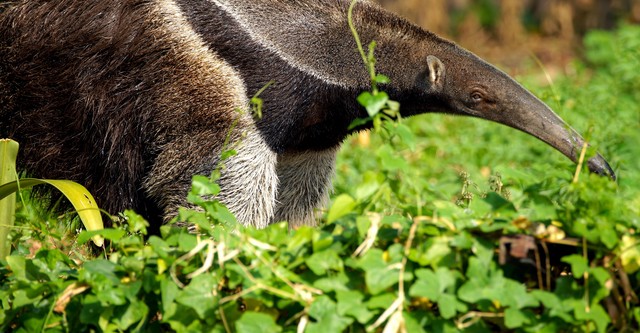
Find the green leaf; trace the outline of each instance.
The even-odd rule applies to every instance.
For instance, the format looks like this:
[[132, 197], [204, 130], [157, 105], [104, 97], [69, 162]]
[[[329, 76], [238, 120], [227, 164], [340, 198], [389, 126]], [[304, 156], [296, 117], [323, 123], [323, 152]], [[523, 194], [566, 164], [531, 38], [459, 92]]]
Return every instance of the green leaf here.
[[585, 325], [589, 325], [593, 329], [593, 324], [594, 322], [598, 333], [603, 333], [607, 332], [607, 327], [611, 320], [605, 309], [599, 304], [595, 304], [590, 307], [588, 312], [586, 306], [575, 306], [575, 315], [576, 319], [585, 321]]
[[287, 243], [287, 251], [297, 254], [304, 246], [312, 242], [314, 232], [317, 232], [313, 228], [306, 226], [302, 226], [296, 230]]
[[312, 249], [314, 253], [326, 250], [333, 247], [336, 249], [335, 245], [337, 245], [335, 242], [336, 240], [333, 234], [326, 231], [319, 231], [321, 232], [314, 233], [312, 243]]
[[455, 291], [454, 287], [458, 278], [459, 273], [453, 271], [445, 267], [437, 267], [435, 271], [438, 283], [440, 288], [439, 292], [451, 291], [451, 292]]
[[194, 175], [192, 179], [191, 188], [191, 193], [192, 193], [198, 196], [204, 196], [217, 195], [220, 191], [220, 187], [217, 183], [213, 182], [210, 178], [202, 175]]
[[[41, 301], [43, 297], [42, 293], [45, 290], [31, 290], [27, 288], [23, 289], [16, 290], [13, 294], [12, 307], [15, 309], [23, 307], [26, 305], [34, 304]], [[39, 291], [41, 292], [34, 292]]]
[[505, 326], [510, 329], [521, 327], [525, 324], [529, 324], [530, 322], [529, 318], [521, 311], [517, 309], [509, 307], [504, 311], [505, 319]]
[[130, 303], [125, 306], [120, 308], [114, 312], [113, 320], [117, 325], [119, 329], [123, 330], [127, 330], [131, 326], [139, 322], [142, 324], [148, 313], [149, 309], [145, 303], [141, 301], [135, 301]]
[[365, 271], [365, 280], [367, 287], [372, 295], [378, 294], [397, 283], [399, 278], [398, 271], [399, 270], [390, 268], [393, 263], [387, 263], [383, 258], [384, 254], [382, 250], [374, 248], [365, 254], [358, 262], [358, 266]]
[[441, 236], [439, 237], [433, 237], [426, 241], [423, 245], [416, 249], [411, 251], [409, 258], [413, 261], [418, 262], [422, 266], [430, 265], [434, 266], [439, 264], [444, 259], [452, 253], [452, 249], [449, 243], [451, 239], [446, 236]]
[[398, 298], [395, 294], [391, 292], [387, 292], [379, 295], [374, 296], [370, 298], [368, 303], [367, 304], [367, 308], [372, 309], [386, 309]]
[[115, 274], [116, 268], [116, 264], [110, 261], [103, 259], [95, 259], [90, 261], [86, 261], [79, 272], [80, 278], [78, 279], [82, 282], [86, 282], [91, 285], [99, 284], [103, 284], [108, 281], [112, 285], [118, 285], [120, 281], [119, 277]]
[[125, 293], [123, 289], [118, 288], [111, 286], [100, 286], [98, 282], [93, 284], [97, 287], [95, 292], [96, 296], [100, 299], [103, 304], [116, 305], [123, 305], [127, 302]]
[[509, 279], [505, 279], [503, 283], [503, 289], [502, 287], [503, 295], [502, 299], [503, 306], [513, 307], [517, 309], [521, 309], [527, 307], [539, 307], [539, 302], [534, 296], [527, 292], [525, 285], [517, 281]]
[[379, 160], [383, 170], [391, 171], [406, 170], [409, 168], [408, 162], [396, 152], [395, 152], [391, 146], [387, 145], [383, 145], [376, 150], [376, 154]]
[[402, 123], [396, 123], [395, 126], [394, 132], [399, 136], [403, 143], [407, 145], [411, 151], [416, 150], [416, 137], [414, 133], [409, 127]]
[[349, 126], [348, 125], [348, 130], [352, 130], [358, 127], [360, 127], [369, 123], [373, 120], [371, 117], [368, 117], [364, 118], [357, 118], [351, 122]]
[[458, 301], [456, 295], [446, 294], [442, 294], [438, 299], [437, 303], [441, 316], [446, 319], [450, 319], [454, 317], [457, 313], [458, 307], [463, 312], [466, 308], [463, 304]]
[[546, 291], [536, 289], [531, 291], [530, 294], [540, 301], [546, 308], [551, 309], [559, 309], [564, 307], [562, 303], [556, 294]]
[[189, 285], [184, 288], [182, 292], [177, 295], [176, 300], [179, 303], [194, 310], [198, 315], [201, 320], [213, 315], [214, 310], [218, 303], [218, 298], [214, 296], [214, 290], [216, 287], [216, 281], [213, 275], [205, 273], [197, 276], [190, 281]]
[[379, 84], [385, 84], [390, 83], [390, 79], [386, 76], [382, 74], [377, 74], [375, 77], [375, 82]]
[[582, 277], [584, 273], [588, 270], [588, 263], [586, 259], [582, 256], [577, 254], [572, 254], [574, 255], [569, 255], [562, 258], [561, 261], [570, 264], [572, 270], [572, 274], [577, 277]]
[[506, 199], [497, 193], [493, 192], [489, 192], [483, 200], [491, 205], [491, 209], [495, 212], [500, 211], [516, 212], [517, 211], [515, 207], [512, 202]]
[[[487, 298], [488, 294], [485, 290], [487, 286], [482, 280], [473, 278], [463, 284], [458, 291], [458, 297], [465, 302], [474, 303]], [[489, 296], [490, 300], [499, 298], [497, 294], [490, 298]]]
[[619, 237], [610, 222], [610, 220], [596, 217], [597, 221], [596, 224], [596, 228], [600, 237], [600, 239], [605, 246], [609, 249], [613, 249], [617, 245], [619, 241]]
[[143, 235], [147, 235], [147, 228], [149, 227], [149, 223], [142, 215], [138, 214], [132, 210], [125, 210], [123, 214], [126, 218], [128, 231], [131, 233], [135, 233], [139, 232]]
[[33, 266], [38, 267], [39, 279], [42, 280], [46, 276], [49, 281], [54, 281], [59, 280], [61, 275], [65, 274], [69, 274], [71, 270], [70, 266], [74, 265], [67, 255], [56, 249], [43, 249], [38, 252], [33, 260], [30, 261]]
[[406, 332], [415, 333], [427, 333], [432, 331], [426, 331], [424, 325], [425, 327], [426, 316], [422, 313], [411, 312], [403, 311], [403, 316], [405, 320], [405, 326]]
[[625, 271], [629, 274], [633, 274], [640, 269], [640, 238], [629, 235], [623, 235], [620, 247], [620, 257], [622, 265]]
[[97, 235], [104, 239], [107, 239], [113, 241], [121, 240], [120, 239], [125, 236], [126, 232], [120, 229], [107, 228], [105, 229], [96, 230], [90, 231], [82, 231], [78, 236], [76, 241], [80, 244], [84, 244], [89, 240], [97, 236]]
[[362, 177], [362, 182], [357, 186], [356, 191], [356, 198], [358, 201], [362, 201], [375, 193], [379, 189], [381, 185], [381, 181], [379, 178], [379, 174], [375, 172], [371, 171], [366, 171]]
[[[124, 296], [130, 301], [135, 301], [137, 300], [139, 295], [142, 288], [143, 281], [141, 280], [124, 280], [126, 281], [122, 282], [121, 283], [119, 287], [123, 292]], [[133, 258], [128, 258], [131, 259]]]
[[313, 254], [305, 260], [308, 267], [317, 275], [325, 275], [328, 270], [341, 271], [343, 270], [343, 263], [337, 253], [331, 249], [326, 249], [326, 250], [319, 252]]
[[168, 258], [169, 254], [172, 250], [169, 244], [163, 239], [159, 237], [154, 235], [154, 236], [149, 237], [148, 243], [152, 248], [155, 253], [162, 258]]
[[235, 322], [235, 326], [238, 333], [277, 333], [282, 332], [282, 328], [277, 325], [273, 317], [269, 315], [262, 313], [248, 311], [243, 313], [239, 320]]
[[178, 239], [178, 249], [181, 251], [188, 252], [190, 251], [197, 246], [198, 242], [198, 238], [197, 235], [192, 234], [188, 233], [181, 233], [177, 235]]
[[400, 103], [396, 101], [390, 100], [388, 100], [386, 104], [387, 109], [385, 110], [387, 114], [395, 118], [395, 117], [399, 117]]
[[8, 268], [12, 271], [15, 278], [19, 280], [23, 280], [23, 281], [27, 280], [26, 267], [26, 260], [24, 256], [18, 255], [7, 256], [6, 259]]
[[330, 207], [327, 217], [327, 223], [331, 223], [339, 218], [352, 212], [356, 206], [356, 202], [352, 197], [347, 194], [342, 194], [334, 199], [334, 203]]
[[309, 308], [309, 314], [315, 321], [307, 325], [306, 333], [316, 333], [339, 332], [343, 332], [353, 321], [353, 319], [348, 317], [343, 316], [338, 313], [336, 304], [327, 296], [322, 295], [316, 298]]
[[357, 101], [363, 106], [364, 106], [369, 116], [372, 117], [377, 114], [382, 110], [389, 99], [388, 95], [384, 92], [378, 92], [374, 94], [365, 91], [358, 96]]
[[437, 303], [440, 314], [443, 318], [448, 319], [453, 318], [459, 312], [467, 311], [466, 305], [458, 300], [458, 298], [455, 294], [455, 287], [457, 279], [456, 275], [450, 270], [444, 267], [437, 267], [435, 272], [429, 269], [420, 269], [415, 272], [418, 279], [413, 285], [409, 291], [409, 295], [426, 297], [432, 301]]
[[[487, 216], [494, 211], [491, 205], [491, 204], [486, 201], [477, 199], [473, 199], [475, 200], [471, 200], [468, 207], [472, 212], [474, 216], [484, 217]], [[482, 231], [489, 232], [489, 230], [488, 230], [484, 230]], [[499, 227], [500, 231], [503, 228]]]
[[180, 291], [178, 287], [173, 280], [170, 279], [166, 276], [162, 276], [162, 280], [160, 282], [160, 292], [161, 296], [162, 308], [165, 313], [169, 312], [170, 308], [175, 305], [174, 302]]
[[[1, 199], [21, 189], [28, 188], [36, 185], [47, 184], [53, 186], [65, 195], [65, 196], [71, 203], [78, 214], [87, 231], [91, 231], [103, 229], [103, 223], [99, 208], [90, 192], [83, 186], [77, 183], [67, 180], [55, 180], [43, 179], [25, 178], [18, 181], [14, 181], [0, 186], [0, 199]], [[105, 241], [97, 234], [92, 240], [97, 246], [101, 247]]]
[[336, 292], [337, 304], [337, 308], [338, 314], [343, 315], [348, 315], [354, 317], [359, 323], [364, 324], [368, 322], [374, 315], [374, 313], [370, 311], [364, 306], [364, 295], [360, 291], [354, 290], [340, 290]]
[[313, 286], [325, 292], [336, 291], [346, 291], [350, 289], [346, 286], [349, 282], [349, 278], [342, 272], [340, 272], [334, 276], [324, 277], [314, 281]]
[[82, 306], [79, 318], [80, 322], [87, 324], [93, 324], [98, 327], [98, 320], [101, 314], [105, 311], [102, 305], [100, 300], [94, 294], [90, 294], [85, 297]]
[[476, 303], [485, 300], [494, 303], [502, 301], [503, 295], [502, 287], [505, 279], [500, 275], [496, 276], [486, 277], [475, 277], [471, 278], [458, 289], [458, 295], [461, 300], [471, 303]]
[[358, 216], [356, 220], [356, 225], [360, 238], [363, 239], [365, 238], [370, 228], [372, 223], [369, 217], [365, 216]]
[[441, 291], [438, 279], [435, 273], [430, 269], [419, 269], [414, 272], [418, 279], [414, 282], [409, 291], [409, 295], [415, 297], [425, 297], [433, 301], [437, 301], [440, 295]]
[[410, 288], [409, 295], [416, 297], [425, 297], [438, 304], [441, 316], [446, 319], [454, 317], [458, 311], [465, 311], [466, 307], [463, 303], [458, 301], [454, 288], [458, 278], [448, 269], [444, 267], [438, 267], [435, 272], [429, 269], [420, 269], [415, 272], [417, 279]]
[[221, 224], [226, 226], [233, 227], [237, 225], [237, 221], [235, 217], [229, 210], [225, 205], [220, 202], [215, 200], [211, 201], [207, 200], [201, 205], [205, 210], [208, 216], [214, 221]]

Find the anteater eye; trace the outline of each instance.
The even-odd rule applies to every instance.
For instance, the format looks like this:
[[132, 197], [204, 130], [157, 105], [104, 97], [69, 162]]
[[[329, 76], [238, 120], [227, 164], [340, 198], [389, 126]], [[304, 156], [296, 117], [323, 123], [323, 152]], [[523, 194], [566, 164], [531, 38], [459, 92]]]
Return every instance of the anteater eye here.
[[472, 102], [477, 103], [481, 102], [483, 100], [483, 96], [480, 92], [474, 91], [476, 92], [472, 92], [470, 96]]

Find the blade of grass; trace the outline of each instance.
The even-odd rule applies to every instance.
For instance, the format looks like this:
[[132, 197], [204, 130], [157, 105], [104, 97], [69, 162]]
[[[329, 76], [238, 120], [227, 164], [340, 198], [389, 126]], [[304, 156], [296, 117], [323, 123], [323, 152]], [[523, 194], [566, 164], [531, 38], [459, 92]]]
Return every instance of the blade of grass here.
[[[15, 192], [0, 200], [0, 259], [3, 259], [10, 254], [10, 245], [8, 238], [10, 230], [14, 223], [15, 217], [15, 208], [16, 204], [15, 200]], [[19, 145], [16, 141], [8, 139], [0, 139], [0, 184], [14, 181], [17, 179], [16, 166], [16, 161]]]
[[[12, 194], [22, 188], [26, 188], [42, 184], [48, 184], [54, 187], [64, 194], [74, 207], [86, 229], [89, 231], [99, 230], [104, 228], [100, 211], [92, 195], [84, 186], [69, 180], [52, 180], [44, 179], [27, 178], [15, 181], [0, 186], [0, 199]], [[99, 247], [103, 245], [104, 240], [101, 236], [97, 235], [92, 238], [94, 244]]]

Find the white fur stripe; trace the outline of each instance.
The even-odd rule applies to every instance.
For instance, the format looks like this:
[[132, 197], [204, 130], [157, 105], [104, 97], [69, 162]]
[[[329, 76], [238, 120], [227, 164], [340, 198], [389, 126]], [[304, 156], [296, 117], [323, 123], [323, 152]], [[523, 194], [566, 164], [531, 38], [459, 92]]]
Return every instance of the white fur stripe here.
[[[249, 35], [253, 41], [279, 56], [283, 60], [293, 67], [299, 70], [330, 84], [342, 87], [348, 86], [339, 78], [332, 77], [326, 73], [322, 73], [310, 65], [301, 60], [286, 49], [279, 46], [270, 34], [261, 31], [260, 26], [264, 26], [264, 22], [258, 17], [251, 20], [246, 17], [252, 17], [251, 12], [256, 10], [260, 11], [261, 4], [257, 3], [237, 4], [227, 0], [208, 0], [229, 14], [244, 30]], [[326, 25], [320, 20], [313, 21], [307, 16], [302, 17], [299, 15], [286, 18], [304, 20], [294, 25], [297, 26], [304, 26], [307, 32], [312, 31], [314, 26], [321, 30]], [[247, 10], [246, 7], [260, 7], [252, 10]], [[280, 13], [283, 15], [290, 14], [289, 11]], [[288, 21], [287, 25], [292, 25], [294, 21]], [[322, 52], [322, 50], [317, 50], [317, 52]], [[269, 5], [267, 4], [265, 10]]]
[[269, 224], [274, 214], [278, 181], [276, 170], [277, 156], [267, 145], [255, 128], [251, 128], [237, 143], [235, 147], [236, 154], [224, 162], [221, 179], [219, 181], [222, 191], [219, 198], [237, 218], [238, 222], [246, 226], [251, 226], [259, 228], [264, 228]]

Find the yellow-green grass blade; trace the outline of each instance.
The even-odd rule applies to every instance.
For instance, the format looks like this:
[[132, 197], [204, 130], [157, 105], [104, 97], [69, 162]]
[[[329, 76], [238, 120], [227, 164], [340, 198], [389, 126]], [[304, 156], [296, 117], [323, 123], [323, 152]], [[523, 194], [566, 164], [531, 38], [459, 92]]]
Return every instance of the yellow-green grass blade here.
[[[10, 254], [10, 245], [8, 238], [10, 230], [14, 223], [15, 217], [15, 207], [16, 203], [14, 191], [11, 194], [0, 200], [0, 259], [3, 259]], [[16, 165], [16, 161], [19, 145], [16, 141], [8, 139], [0, 139], [0, 184], [11, 182], [17, 180]]]
[[[53, 186], [65, 195], [77, 212], [83, 224], [88, 231], [100, 230], [104, 228], [100, 211], [91, 193], [83, 186], [75, 182], [67, 180], [52, 180], [44, 179], [27, 178], [11, 182], [0, 186], [0, 199], [1, 199], [17, 191], [21, 188], [26, 188], [42, 184], [48, 184]], [[96, 234], [92, 239], [97, 246], [102, 246], [105, 240], [100, 236]]]

